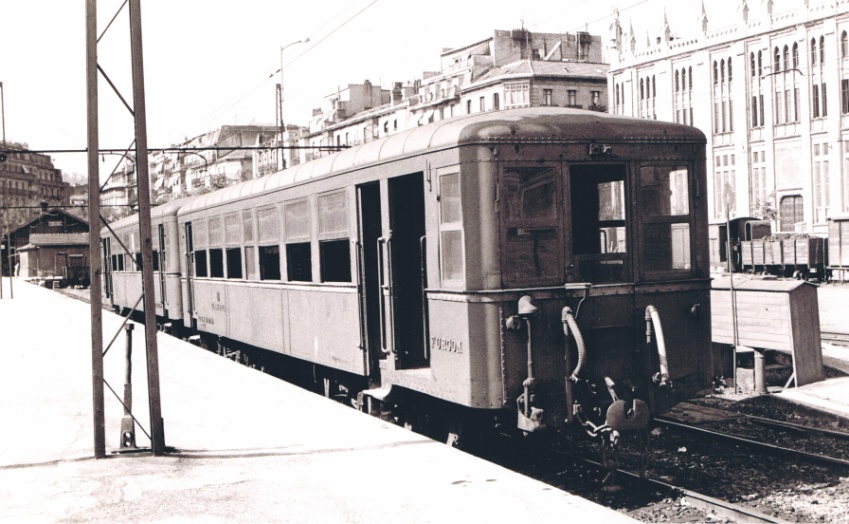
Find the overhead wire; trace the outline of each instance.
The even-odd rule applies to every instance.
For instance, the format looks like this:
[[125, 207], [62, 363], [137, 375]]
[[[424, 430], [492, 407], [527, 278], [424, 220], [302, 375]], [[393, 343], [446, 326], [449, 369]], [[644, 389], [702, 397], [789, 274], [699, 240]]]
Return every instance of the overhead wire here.
[[[292, 63], [313, 49], [375, 4], [379, 0], [372, 0], [372, 1], [346, 19], [329, 32], [314, 43], [310, 40], [311, 44], [306, 49], [289, 60], [283, 67]], [[278, 68], [277, 71], [271, 74], [242, 95], [229, 104], [220, 108], [214, 112], [201, 123], [198, 127], [205, 127], [205, 124], [217, 118], [226, 111], [240, 103], [266, 84], [273, 77], [281, 71]], [[339, 17], [339, 13], [331, 18], [316, 30], [313, 34], [317, 33], [331, 22]], [[353, 4], [360, 0], [353, 0], [342, 12]]]

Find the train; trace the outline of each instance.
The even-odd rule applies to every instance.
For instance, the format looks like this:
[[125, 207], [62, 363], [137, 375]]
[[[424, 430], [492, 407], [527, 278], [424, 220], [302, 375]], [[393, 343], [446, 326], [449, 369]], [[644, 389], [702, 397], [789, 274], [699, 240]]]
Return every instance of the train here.
[[[454, 442], [484, 426], [506, 428], [526, 436], [572, 429], [598, 439], [606, 449], [614, 448], [623, 433], [645, 431], [652, 415], [711, 386], [720, 364], [711, 347], [705, 136], [694, 127], [567, 108], [535, 107], [466, 115], [427, 124], [209, 193], [168, 202], [151, 210], [156, 319], [165, 328], [217, 352], [249, 351], [254, 362], [274, 362], [306, 370], [317, 391], [343, 398], [362, 410]], [[106, 302], [123, 315], [141, 307], [139, 218], [134, 214], [101, 229]]]
[[727, 221], [717, 221], [709, 225], [711, 270], [715, 272], [742, 272], [824, 282], [838, 279], [845, 282], [849, 268], [849, 215], [835, 215], [828, 219], [827, 235], [823, 236], [806, 233], [772, 233], [772, 221], [755, 217], [736, 217]]

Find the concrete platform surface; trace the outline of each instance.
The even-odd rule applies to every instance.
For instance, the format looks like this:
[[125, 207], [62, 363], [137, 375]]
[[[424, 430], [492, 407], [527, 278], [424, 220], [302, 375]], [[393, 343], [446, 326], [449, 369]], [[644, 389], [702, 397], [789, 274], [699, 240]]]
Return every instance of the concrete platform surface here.
[[[0, 522], [365, 522], [530, 522], [571, 521], [627, 522], [626, 516], [322, 398], [168, 336], [158, 335], [162, 406], [166, 445], [176, 450], [166, 456], [112, 455], [107, 459], [94, 460], [89, 305], [17, 280], [14, 287], [15, 297], [0, 302]], [[139, 325], [134, 332], [133, 379], [134, 411], [144, 429], [148, 427], [143, 332]], [[117, 393], [124, 391], [124, 333], [105, 357], [105, 379]], [[107, 388], [105, 402], [107, 451], [118, 450], [123, 408]], [[120, 317], [104, 313], [105, 344], [120, 329]], [[147, 447], [150, 441], [136, 428], [137, 445]]]

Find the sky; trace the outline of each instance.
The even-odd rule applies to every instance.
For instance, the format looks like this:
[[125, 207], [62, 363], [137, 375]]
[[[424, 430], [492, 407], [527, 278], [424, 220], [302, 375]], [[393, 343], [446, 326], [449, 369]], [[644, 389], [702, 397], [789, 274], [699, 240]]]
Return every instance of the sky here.
[[[227, 124], [275, 124], [275, 85], [280, 82], [281, 50], [283, 46], [284, 121], [305, 125], [313, 109], [321, 106], [325, 96], [348, 84], [368, 80], [387, 89], [394, 82], [409, 82], [421, 77], [423, 71], [438, 71], [441, 50], [466, 45], [492, 36], [494, 30], [524, 27], [536, 32], [563, 33], [585, 30], [606, 40], [615, 6], [626, 29], [632, 23], [637, 34], [659, 31], [665, 12], [674, 31], [685, 36], [696, 30], [702, 0], [540, 0], [509, 2], [431, 0], [423, 3], [388, 0], [322, 0], [291, 2], [276, 0], [142, 0], [141, 5], [148, 143], [150, 148], [167, 147]], [[2, 83], [6, 140], [27, 143], [32, 150], [82, 149], [86, 148], [85, 0], [0, 0], [0, 79]], [[98, 32], [104, 32], [98, 46], [98, 63], [127, 101], [132, 102], [128, 6], [121, 8], [125, 0], [97, 0]], [[99, 133], [101, 149], [124, 149], [133, 142], [132, 115], [101, 76], [99, 82]], [[737, 10], [741, 0], [713, 0], [705, 3], [712, 29], [723, 26], [719, 21]], [[52, 154], [55, 166], [66, 173], [87, 174], [85, 153]], [[111, 172], [118, 157], [105, 156], [101, 171]], [[750, 9], [761, 9], [760, 0], [749, 0]], [[309, 37], [309, 42], [289, 45]]]

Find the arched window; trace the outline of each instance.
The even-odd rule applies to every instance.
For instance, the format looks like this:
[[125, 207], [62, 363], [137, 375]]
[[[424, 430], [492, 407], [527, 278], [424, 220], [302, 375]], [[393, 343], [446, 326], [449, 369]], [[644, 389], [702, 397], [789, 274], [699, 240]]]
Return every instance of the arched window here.
[[750, 55], [750, 75], [751, 77], [755, 77], [756, 73], [756, 67], [755, 56], [753, 52], [751, 52]]
[[690, 81], [690, 85], [692, 88], [693, 82], [693, 76], [692, 67], [689, 67], [688, 74]]
[[820, 64], [824, 66], [825, 60], [825, 41], [824, 36], [821, 36], [819, 42], [820, 47], [819, 52]]
[[785, 45], [783, 49], [783, 64], [784, 70], [786, 70], [790, 69], [789, 54], [789, 49], [787, 45]]
[[773, 72], [780, 72], [781, 70], [780, 55], [780, 51], [777, 45], [774, 49], [773, 66]]
[[728, 69], [728, 79], [729, 83], [732, 82], [733, 78], [732, 71], [732, 62], [731, 58], [729, 58], [727, 63]]
[[845, 58], [849, 57], [849, 36], [845, 30], [841, 34], [841, 39], [840, 43], [841, 49], [841, 58]]
[[640, 82], [640, 99], [643, 100], [645, 99], [644, 83], [644, 79], [641, 79]]
[[676, 70], [675, 73], [675, 78], [674, 82], [675, 88], [675, 92], [679, 92], [680, 90], [680, 85], [679, 83], [680, 79], [680, 75], [678, 70]]
[[792, 67], [796, 69], [799, 67], [799, 50], [798, 43], [794, 43], [793, 45], [792, 52]]
[[810, 59], [811, 65], [815, 65], [817, 62], [817, 55], [818, 57], [816, 39], [812, 37], [811, 42], [810, 55]]
[[656, 97], [656, 78], [653, 74], [652, 79], [652, 98]]
[[757, 60], [758, 76], [762, 76], [762, 51], [759, 51], [757, 56]]
[[725, 61], [723, 58], [720, 62], [720, 79], [722, 84], [726, 83], [725, 82], [726, 75], [725, 74]]
[[714, 84], [717, 84], [719, 79], [718, 67], [718, 63], [714, 60], [713, 65]]
[[687, 90], [687, 71], [686, 69], [682, 69], [681, 73], [682, 77], [682, 90]]

